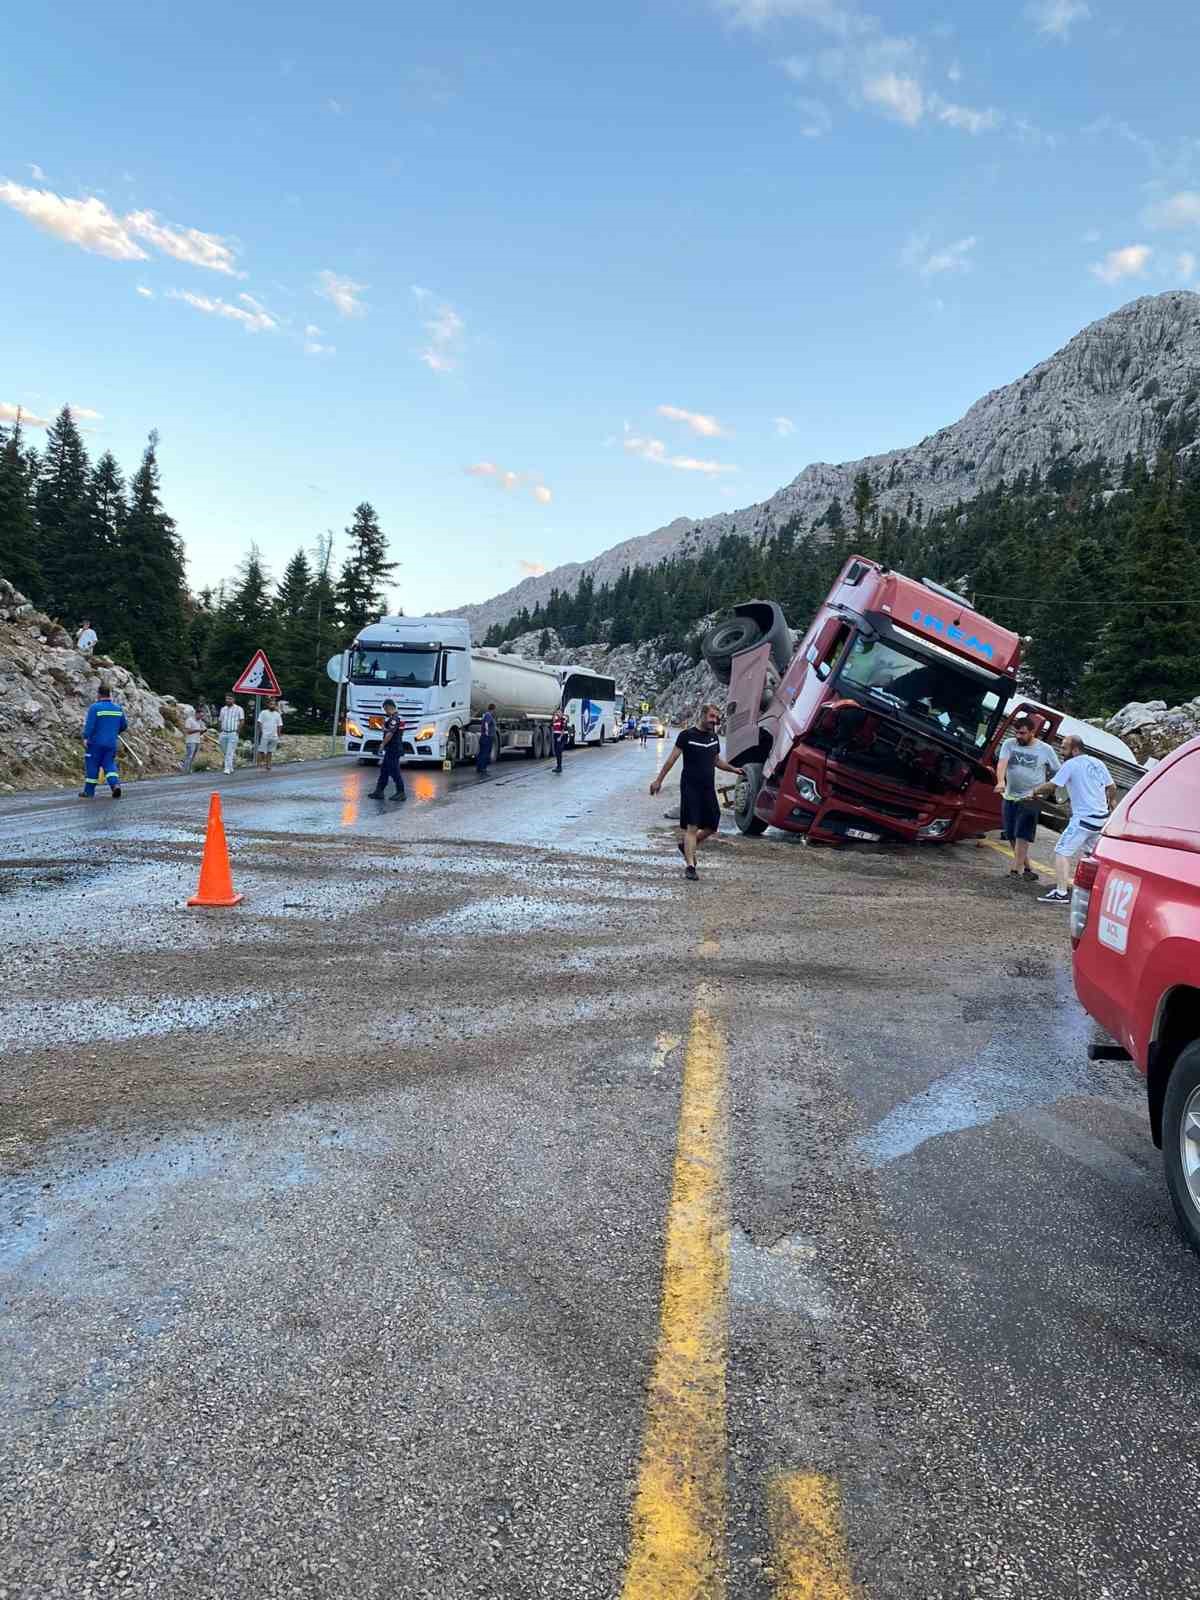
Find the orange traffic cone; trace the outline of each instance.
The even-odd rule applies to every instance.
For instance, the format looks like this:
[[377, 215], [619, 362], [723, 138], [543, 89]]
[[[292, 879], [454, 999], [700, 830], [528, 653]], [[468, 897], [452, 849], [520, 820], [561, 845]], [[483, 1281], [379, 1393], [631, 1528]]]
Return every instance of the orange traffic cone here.
[[186, 902], [189, 907], [231, 907], [241, 903], [243, 896], [234, 892], [219, 794], [214, 792], [211, 797], [207, 830], [197, 893]]

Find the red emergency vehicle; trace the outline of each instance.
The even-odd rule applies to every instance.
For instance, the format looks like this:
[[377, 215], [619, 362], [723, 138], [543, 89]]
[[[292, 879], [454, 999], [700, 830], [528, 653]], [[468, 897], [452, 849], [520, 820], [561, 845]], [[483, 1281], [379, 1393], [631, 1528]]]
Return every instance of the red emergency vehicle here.
[[757, 834], [772, 826], [806, 835], [809, 841], [835, 844], [849, 840], [943, 842], [984, 834], [1000, 825], [1000, 802], [995, 790], [996, 750], [1017, 715], [1028, 712], [1048, 738], [1058, 721], [1034, 705], [1012, 704], [1020, 638], [977, 613], [965, 598], [929, 580], [913, 580], [863, 557], [851, 557], [806, 632], [797, 640], [778, 605], [769, 601], [741, 604], [706, 635], [702, 649], [714, 673], [728, 684], [726, 758], [747, 771], [737, 790], [736, 817], [742, 833]]
[[1163, 1152], [1166, 1184], [1190, 1245], [1200, 1252], [1200, 737], [1169, 754], [1117, 805], [1093, 852], [1077, 868], [1070, 914], [1075, 988], [1084, 1007], [1116, 1043], [1116, 1051], [1100, 1044], [1094, 1054], [1127, 1054], [1146, 1079], [1151, 1136]]

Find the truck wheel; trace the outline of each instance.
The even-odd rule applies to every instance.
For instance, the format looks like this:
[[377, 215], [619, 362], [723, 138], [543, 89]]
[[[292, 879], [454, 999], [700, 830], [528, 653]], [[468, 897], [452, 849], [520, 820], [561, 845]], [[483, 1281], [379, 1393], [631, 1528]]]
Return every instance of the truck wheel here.
[[727, 686], [731, 676], [731, 660], [734, 655], [759, 643], [763, 636], [763, 630], [752, 617], [732, 615], [717, 622], [704, 637], [700, 648], [705, 660], [716, 677]]
[[1163, 1148], [1165, 1173], [1169, 1192], [1185, 1237], [1192, 1248], [1200, 1254], [1200, 1039], [1189, 1044], [1179, 1055], [1169, 1076], [1163, 1110]]
[[763, 769], [761, 763], [747, 763], [744, 768], [745, 776], [738, 781], [735, 791], [735, 820], [740, 833], [749, 836], [758, 836], [765, 832], [768, 825], [755, 815], [754, 806], [762, 784]]
[[602, 747], [607, 741], [607, 731], [604, 725], [601, 725], [599, 736], [599, 743]]
[[448, 734], [446, 744], [446, 758], [450, 763], [452, 768], [458, 766], [461, 760], [461, 737], [458, 729], [454, 728]]
[[540, 759], [542, 755], [541, 730], [539, 724], [531, 731], [530, 743], [526, 754], [528, 759], [533, 760]]

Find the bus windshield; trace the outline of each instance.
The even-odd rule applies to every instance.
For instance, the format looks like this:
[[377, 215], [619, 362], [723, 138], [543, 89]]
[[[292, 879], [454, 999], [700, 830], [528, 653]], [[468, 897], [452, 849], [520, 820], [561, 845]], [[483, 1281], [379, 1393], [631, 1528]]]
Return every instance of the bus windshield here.
[[838, 675], [836, 684], [881, 709], [890, 709], [975, 751], [985, 748], [1002, 709], [1007, 689], [999, 680], [962, 669], [885, 641], [857, 636]]
[[360, 645], [351, 652], [350, 680], [353, 684], [363, 686], [381, 686], [430, 687], [436, 682], [439, 654], [438, 650], [400, 649], [383, 645]]

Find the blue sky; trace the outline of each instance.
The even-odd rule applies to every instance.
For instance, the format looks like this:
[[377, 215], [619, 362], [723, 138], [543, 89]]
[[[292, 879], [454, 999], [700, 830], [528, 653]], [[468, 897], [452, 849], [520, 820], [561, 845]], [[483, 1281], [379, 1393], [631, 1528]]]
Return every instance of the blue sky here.
[[394, 597], [410, 612], [484, 599], [540, 566], [581, 559], [680, 515], [701, 516], [761, 499], [814, 460], [840, 460], [916, 441], [1055, 350], [1083, 325], [1139, 294], [1200, 282], [1200, 17], [1192, 0], [1060, 0], [964, 5], [838, 0], [528, 0], [518, 8], [458, 0], [432, 7], [359, 1], [184, 7], [63, 0], [51, 10], [19, 7], [5, 22], [0, 180], [0, 402], [45, 418], [66, 402], [129, 470], [157, 426], [166, 500], [181, 527], [196, 588], [228, 576], [253, 540], [277, 575], [292, 550], [345, 527], [358, 500], [375, 503], [401, 565]]

